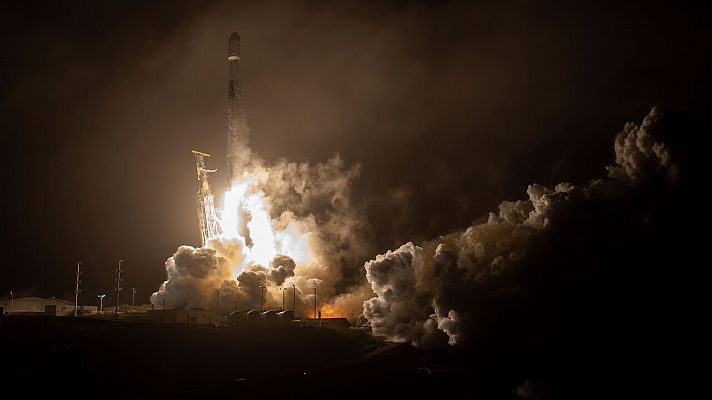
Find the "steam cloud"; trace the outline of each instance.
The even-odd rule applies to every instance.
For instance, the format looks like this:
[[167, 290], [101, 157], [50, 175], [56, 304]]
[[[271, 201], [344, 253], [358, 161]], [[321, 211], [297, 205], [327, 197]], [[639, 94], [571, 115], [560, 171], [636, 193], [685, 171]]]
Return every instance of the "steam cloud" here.
[[658, 199], [676, 187], [682, 170], [673, 148], [668, 145], [670, 132], [666, 114], [654, 107], [640, 125], [628, 123], [615, 139], [615, 164], [607, 168], [608, 176], [578, 186], [565, 182], [552, 187], [529, 185], [526, 200], [505, 201], [480, 224], [418, 244], [410, 242], [364, 263], [374, 246], [367, 238], [370, 227], [351, 199], [351, 184], [359, 174], [359, 166], [346, 167], [338, 155], [317, 165], [280, 161], [271, 165], [253, 156], [241, 180], [266, 203], [276, 251], [271, 259], [259, 263], [250, 258], [251, 244], [240, 238], [214, 237], [203, 249], [183, 246], [165, 262], [168, 278], [151, 299], [156, 306], [165, 301], [167, 307], [215, 307], [215, 290], [219, 290], [221, 312], [259, 307], [264, 286], [267, 304], [281, 305], [281, 287], [295, 286], [297, 313], [308, 315], [314, 300], [312, 288], [318, 286], [320, 308], [325, 316], [343, 316], [368, 323], [375, 334], [420, 347], [487, 348], [489, 352], [510, 354], [532, 348], [528, 344], [547, 337], [574, 318], [572, 309], [592, 310], [602, 308], [611, 312], [604, 318], [623, 318], [620, 304], [636, 304], [631, 298], [641, 294], [632, 277], [645, 273], [625, 262], [643, 257], [647, 231], [662, 219]]
[[[527, 335], [536, 336], [537, 327], [527, 325], [558, 320], [553, 311], [561, 308], [560, 302], [567, 301], [586, 307], [587, 302], [569, 291], [581, 290], [599, 294], [599, 289], [590, 287], [603, 275], [627, 275], [630, 268], [611, 255], [629, 256], [640, 243], [630, 241], [654, 223], [656, 207], [645, 200], [675, 184], [680, 168], [664, 138], [668, 134], [661, 109], [653, 108], [640, 126], [629, 122], [615, 140], [615, 165], [608, 168], [608, 177], [577, 186], [565, 182], [550, 188], [535, 184], [527, 188], [528, 199], [501, 203], [497, 211], [490, 213], [486, 221], [418, 245], [408, 243], [395, 250], [386, 252], [365, 264], [368, 282], [376, 296], [364, 302], [364, 315], [370, 322], [374, 333], [386, 336], [395, 341], [408, 341], [418, 346], [482, 344], [496, 336], [517, 336], [516, 332], [529, 330]], [[518, 337], [509, 341], [509, 345], [529, 339]], [[621, 243], [626, 243], [632, 250], [628, 251]]]
[[[182, 246], [166, 262], [167, 279], [150, 298], [154, 305], [172, 308], [214, 308], [218, 292], [221, 313], [236, 309], [260, 308], [262, 292], [266, 288], [266, 306], [281, 306], [282, 288], [296, 290], [296, 311], [303, 316], [307, 313], [307, 305], [314, 302], [313, 287], [318, 289], [318, 303], [322, 306], [325, 316], [346, 316], [354, 318], [361, 314], [361, 303], [373, 294], [362, 285], [351, 293], [350, 288], [362, 283], [360, 265], [371, 252], [366, 237], [368, 227], [351, 201], [351, 185], [361, 169], [358, 165], [346, 167], [338, 155], [318, 164], [288, 162], [283, 159], [270, 165], [245, 146], [240, 146], [232, 158], [241, 166], [242, 175], [236, 179], [231, 192], [237, 198], [239, 225], [233, 235], [223, 235], [210, 239], [204, 248]], [[241, 142], [248, 143], [248, 130], [243, 128]]]

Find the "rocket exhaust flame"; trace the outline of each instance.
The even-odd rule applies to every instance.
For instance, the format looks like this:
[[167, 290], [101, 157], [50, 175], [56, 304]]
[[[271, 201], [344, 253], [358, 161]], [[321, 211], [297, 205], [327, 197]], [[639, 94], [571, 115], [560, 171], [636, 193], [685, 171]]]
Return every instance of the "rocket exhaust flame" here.
[[[277, 245], [272, 227], [272, 221], [267, 210], [264, 194], [252, 188], [251, 179], [237, 183], [231, 190], [226, 192], [220, 224], [223, 230], [223, 237], [230, 239], [237, 239], [247, 247], [247, 256], [244, 262], [266, 266], [277, 254]], [[282, 249], [281, 254], [292, 256], [285, 251], [297, 249]], [[249, 221], [243, 221], [245, 216], [249, 216]], [[246, 229], [241, 229], [241, 226], [246, 226]]]

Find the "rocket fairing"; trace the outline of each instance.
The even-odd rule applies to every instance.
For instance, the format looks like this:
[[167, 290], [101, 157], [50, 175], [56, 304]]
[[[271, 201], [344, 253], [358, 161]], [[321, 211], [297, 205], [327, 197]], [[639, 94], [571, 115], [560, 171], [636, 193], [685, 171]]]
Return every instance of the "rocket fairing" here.
[[228, 53], [228, 61], [239, 61], [240, 57], [240, 39], [239, 35], [234, 31], [229, 38]]
[[228, 106], [227, 162], [226, 177], [228, 186], [231, 187], [250, 157], [249, 140], [249, 132], [246, 120], [245, 109], [239, 80], [240, 76], [239, 70], [240, 58], [240, 37], [235, 31], [229, 37], [227, 58], [229, 67]]

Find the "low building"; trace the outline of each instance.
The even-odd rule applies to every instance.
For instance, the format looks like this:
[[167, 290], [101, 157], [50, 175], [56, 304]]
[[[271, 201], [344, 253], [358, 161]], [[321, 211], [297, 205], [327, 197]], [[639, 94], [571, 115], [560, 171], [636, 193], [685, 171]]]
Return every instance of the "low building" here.
[[188, 324], [209, 325], [216, 325], [218, 320], [215, 311], [210, 312], [210, 311], [200, 308], [202, 309], [192, 309], [188, 310]]
[[[74, 316], [74, 305], [58, 304], [50, 304], [45, 306], [45, 315], [52, 316]], [[80, 316], [97, 314], [97, 306], [79, 306], [77, 310], [77, 315]]]
[[152, 322], [167, 323], [187, 323], [188, 319], [188, 314], [187, 310], [181, 309], [162, 309], [160, 310], [147, 310], [148, 319]]
[[292, 320], [294, 320], [295, 314], [293, 310], [285, 310], [277, 313], [277, 317], [283, 320], [287, 321], [291, 323]]
[[326, 328], [343, 328], [347, 329], [352, 326], [346, 318], [341, 317], [339, 318], [310, 318], [303, 320], [304, 325], [308, 326]]
[[74, 306], [74, 302], [66, 300], [54, 298], [47, 299], [38, 297], [26, 297], [22, 298], [15, 298], [14, 301], [8, 300], [5, 306], [7, 313], [12, 314], [33, 314], [40, 315], [45, 314], [45, 310], [47, 306]]
[[236, 311], [229, 314], [226, 319], [226, 325], [234, 327], [279, 326], [287, 326], [291, 325], [294, 318], [294, 312], [290, 310], [285, 311], [269, 310], [266, 311], [254, 310], [248, 311]]
[[203, 325], [216, 325], [218, 320], [214, 313], [204, 309], [192, 309], [188, 310], [182, 309], [166, 309], [164, 310], [147, 310], [148, 319], [153, 322], [168, 323], [190, 324]]

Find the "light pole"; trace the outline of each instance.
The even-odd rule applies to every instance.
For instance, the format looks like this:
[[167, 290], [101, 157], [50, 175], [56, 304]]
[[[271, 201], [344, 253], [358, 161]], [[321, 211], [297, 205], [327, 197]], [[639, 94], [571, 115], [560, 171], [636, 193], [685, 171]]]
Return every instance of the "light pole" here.
[[107, 295], [103, 294], [101, 294], [97, 296], [100, 300], [100, 304], [99, 311], [101, 313], [103, 313], [103, 298]]
[[314, 289], [314, 319], [316, 319], [317, 313], [317, 286], [315, 285], [313, 289]]
[[293, 285], [293, 307], [294, 317], [296, 317], [296, 288], [294, 284]]
[[282, 287], [280, 290], [282, 291], [282, 306], [281, 310], [284, 311], [285, 309], [285, 294], [286, 288]]
[[10, 293], [11, 299], [11, 307], [10, 312], [14, 312], [14, 293], [11, 289]]
[[259, 285], [259, 286], [261, 293], [261, 311], [264, 311], [264, 291], [265, 287], [261, 285]]
[[135, 297], [136, 289], [134, 288], [132, 288], [132, 307], [135, 308]]

